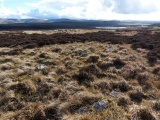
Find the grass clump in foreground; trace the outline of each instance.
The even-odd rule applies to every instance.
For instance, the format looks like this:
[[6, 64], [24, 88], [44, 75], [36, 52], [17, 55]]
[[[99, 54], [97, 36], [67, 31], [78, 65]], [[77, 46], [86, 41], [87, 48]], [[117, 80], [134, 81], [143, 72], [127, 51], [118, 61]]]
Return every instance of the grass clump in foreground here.
[[132, 120], [156, 120], [156, 119], [151, 112], [147, 109], [139, 109], [138, 112], [137, 110], [133, 116]]

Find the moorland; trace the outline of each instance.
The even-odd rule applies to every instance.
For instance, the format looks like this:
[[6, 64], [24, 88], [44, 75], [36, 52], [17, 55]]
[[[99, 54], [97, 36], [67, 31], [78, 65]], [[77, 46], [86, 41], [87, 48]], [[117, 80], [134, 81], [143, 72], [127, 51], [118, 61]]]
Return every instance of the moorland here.
[[1, 31], [0, 34], [0, 112], [0, 120], [159, 120], [160, 118], [160, 30], [148, 29], [127, 29], [113, 30], [91, 29], [57, 29], [55, 30], [31, 30]]

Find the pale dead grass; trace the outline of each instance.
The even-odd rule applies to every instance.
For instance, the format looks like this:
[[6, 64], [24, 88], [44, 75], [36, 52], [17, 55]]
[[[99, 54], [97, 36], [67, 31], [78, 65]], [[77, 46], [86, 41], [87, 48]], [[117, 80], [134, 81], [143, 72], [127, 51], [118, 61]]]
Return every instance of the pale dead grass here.
[[155, 34], [160, 32], [159, 27], [156, 27], [159, 29], [152, 30], [151, 34]]
[[[49, 34], [47, 35], [51, 34], [62, 33], [77, 34], [82, 34], [94, 32], [102, 31], [103, 30], [95, 29], [58, 29], [54, 30], [27, 30], [23, 31], [23, 33], [30, 34], [36, 34], [34, 33], [39, 34]], [[103, 31], [105, 31], [104, 29]]]
[[[0, 57], [0, 68], [5, 65], [10, 69], [1, 69], [0, 80], [0, 89], [4, 95], [10, 94], [6, 90], [14, 86], [14, 89], [10, 89], [18, 99], [27, 104], [21, 110], [9, 111], [4, 115], [4, 111], [0, 109], [0, 119], [18, 118], [16, 119], [19, 120], [23, 117], [27, 120], [24, 116], [28, 114], [28, 118], [32, 118], [42, 113], [46, 119], [52, 119], [53, 116], [48, 115], [44, 108], [46, 108], [50, 113], [60, 116], [64, 119], [69, 120], [75, 119], [84, 120], [88, 120], [92, 119], [99, 120], [108, 119], [106, 120], [130, 119], [132, 115], [137, 109], [145, 107], [151, 109], [151, 106], [147, 106], [153, 101], [157, 101], [160, 96], [159, 88], [160, 90], [159, 75], [152, 73], [156, 66], [150, 67], [145, 56], [149, 52], [146, 50], [138, 50], [136, 51], [131, 49], [131, 45], [121, 44], [123, 45], [114, 45], [106, 43], [92, 42], [87, 42], [85, 43], [71, 43], [63, 45], [52, 45], [31, 49], [25, 49], [19, 54], [15, 56], [7, 55], [7, 54]], [[111, 101], [106, 110], [99, 112], [95, 112], [92, 107], [93, 104], [98, 101], [103, 99]], [[133, 105], [127, 103], [128, 109], [117, 105], [117, 101], [122, 97], [127, 98], [120, 101], [123, 102], [132, 100]], [[141, 101], [140, 97], [140, 103], [138, 103], [132, 99], [140, 96], [134, 96], [138, 91], [141, 91], [144, 95]], [[86, 107], [89, 109], [89, 113], [79, 114], [76, 112], [80, 107]], [[115, 98], [109, 95], [111, 91], [117, 91], [122, 93], [122, 96]], [[117, 60], [126, 63], [118, 69], [115, 64], [115, 60]], [[44, 107], [43, 109], [34, 107], [38, 102], [41, 106], [43, 102]], [[56, 108], [47, 108], [51, 103], [57, 104]], [[10, 48], [0, 48], [0, 51], [10, 51]], [[153, 87], [151, 92], [149, 89], [149, 84]], [[93, 79], [91, 81], [87, 81], [89, 76]], [[85, 80], [86, 84], [79, 84], [79, 80], [83, 83]], [[24, 90], [30, 90], [28, 95]], [[78, 33], [81, 31], [77, 30], [78, 31], [69, 31]], [[79, 78], [74, 78], [77, 73]], [[151, 111], [157, 116], [158, 113]], [[41, 109], [38, 114], [37, 109]], [[24, 89], [20, 88], [22, 84]], [[134, 95], [130, 97], [131, 92]], [[16, 115], [22, 115], [21, 118]], [[154, 96], [150, 95], [154, 92]], [[32, 110], [33, 114], [29, 114]], [[19, 93], [21, 90], [24, 92]], [[61, 119], [57, 117], [57, 120]], [[141, 83], [137, 81], [141, 81]]]
[[116, 35], [127, 36], [133, 36], [137, 34], [139, 32], [132, 30], [130, 31], [126, 31], [128, 32], [124, 31], [116, 32]]
[[30, 34], [45, 34], [49, 35], [51, 34], [62, 33], [75, 34], [79, 34], [92, 33], [102, 31], [107, 31], [116, 33], [116, 35], [127, 36], [133, 36], [137, 34], [138, 32], [135, 30], [131, 30], [126, 32], [125, 30], [118, 30], [118, 31], [110, 29], [57, 29], [55, 30], [27, 30], [23, 31], [23, 33]]

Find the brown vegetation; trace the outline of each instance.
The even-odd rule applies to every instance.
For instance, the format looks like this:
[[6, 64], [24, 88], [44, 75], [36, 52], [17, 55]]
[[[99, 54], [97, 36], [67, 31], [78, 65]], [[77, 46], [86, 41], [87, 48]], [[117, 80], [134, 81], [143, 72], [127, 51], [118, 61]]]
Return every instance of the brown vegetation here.
[[4, 34], [0, 34], [1, 39], [0, 48], [0, 111], [0, 119], [5, 120], [11, 119], [14, 120], [65, 120], [116, 120], [120, 119], [127, 120], [156, 120], [160, 119], [159, 113], [160, 107], [159, 101], [160, 97], [160, 69], [159, 65], [160, 61], [158, 56], [159, 46], [159, 33], [151, 34], [150, 31], [137, 31], [137, 34], [133, 36], [124, 36], [111, 32], [102, 31], [97, 33], [75, 34], [53, 34], [49, 35], [35, 34], [19, 34], [12, 33]]

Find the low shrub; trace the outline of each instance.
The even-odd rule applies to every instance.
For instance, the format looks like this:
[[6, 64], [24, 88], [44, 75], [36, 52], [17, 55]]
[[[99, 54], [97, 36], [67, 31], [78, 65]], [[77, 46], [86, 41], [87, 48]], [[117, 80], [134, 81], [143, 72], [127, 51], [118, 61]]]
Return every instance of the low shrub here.
[[159, 111], [160, 111], [160, 102], [155, 102], [152, 107], [154, 110]]
[[94, 90], [95, 89], [99, 90], [104, 93], [108, 90], [111, 90], [111, 87], [109, 83], [105, 81], [100, 81], [93, 83]]
[[129, 91], [131, 88], [131, 86], [125, 81], [120, 82], [118, 84], [118, 88], [121, 90], [119, 91], [125, 92]]
[[121, 69], [126, 63], [120, 59], [116, 59], [113, 61], [113, 65], [118, 69]]
[[52, 106], [46, 107], [44, 111], [47, 119], [52, 120], [61, 120], [62, 118], [62, 116], [59, 111], [58, 105], [54, 105]]
[[91, 82], [94, 81], [94, 76], [98, 76], [97, 77], [99, 76], [101, 71], [99, 69], [96, 65], [92, 64], [91, 64], [89, 65], [88, 65], [79, 69], [79, 73], [74, 75], [73, 74], [73, 78], [77, 80], [79, 84], [82, 84], [87, 85]]
[[134, 115], [133, 113], [132, 120], [156, 120], [156, 119], [151, 112], [147, 109], [139, 109]]
[[97, 64], [97, 65], [100, 69], [105, 71], [106, 70], [110, 67], [113, 66], [113, 63], [104, 61], [99, 61]]
[[118, 100], [117, 105], [120, 106], [126, 107], [126, 106], [130, 104], [130, 103], [129, 99], [128, 99], [124, 97], [120, 97]]
[[138, 74], [137, 77], [138, 82], [140, 85], [144, 85], [149, 78], [148, 74], [146, 73], [140, 73], [142, 74]]
[[139, 91], [135, 91], [137, 92], [133, 92], [129, 93], [129, 95], [131, 99], [131, 101], [138, 102], [136, 103], [141, 103], [143, 98], [143, 93]]
[[160, 75], [160, 67], [156, 67], [156, 69], [155, 67], [152, 73], [158, 75]]
[[91, 63], [97, 63], [100, 58], [98, 55], [90, 55], [87, 60], [86, 62]]
[[18, 93], [25, 95], [30, 95], [35, 93], [36, 92], [36, 88], [33, 82], [29, 80], [28, 81], [20, 82], [17, 84], [11, 86], [10, 89], [14, 90], [17, 94]]
[[155, 56], [149, 56], [147, 57], [148, 61], [148, 62], [150, 66], [154, 66], [157, 62], [157, 57]]

